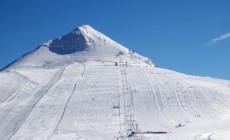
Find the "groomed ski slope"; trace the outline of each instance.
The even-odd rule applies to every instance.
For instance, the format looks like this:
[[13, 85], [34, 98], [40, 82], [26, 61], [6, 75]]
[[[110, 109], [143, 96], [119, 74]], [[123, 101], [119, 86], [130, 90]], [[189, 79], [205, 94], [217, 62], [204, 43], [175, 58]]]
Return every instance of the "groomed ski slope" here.
[[[95, 44], [91, 44], [86, 40], [82, 45], [88, 50], [71, 49], [72, 54], [60, 54], [58, 49], [50, 50], [50, 44], [44, 47], [40, 47], [35, 51], [25, 56], [1, 72], [0, 73], [0, 92], [1, 96], [0, 103], [0, 139], [3, 140], [106, 140], [217, 140], [221, 137], [225, 140], [229, 140], [230, 114], [230, 82], [228, 81], [187, 75], [172, 71], [156, 67], [148, 59], [126, 49], [94, 30], [88, 26], [80, 27], [80, 32], [86, 32], [87, 30], [89, 35], [85, 34], [84, 38], [91, 38]], [[98, 47], [102, 40], [113, 45], [106, 44], [113, 49], [102, 53], [103, 49]], [[100, 39], [96, 35], [92, 35], [91, 31], [99, 35]], [[43, 57], [39, 57], [43, 54], [47, 54]], [[120, 53], [121, 50], [124, 54]]]

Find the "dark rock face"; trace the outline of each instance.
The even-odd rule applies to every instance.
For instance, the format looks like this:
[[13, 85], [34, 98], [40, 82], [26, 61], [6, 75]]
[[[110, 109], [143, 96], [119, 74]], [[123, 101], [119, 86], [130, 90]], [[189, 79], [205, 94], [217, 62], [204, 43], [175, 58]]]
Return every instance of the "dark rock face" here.
[[87, 42], [86, 39], [79, 29], [78, 29], [73, 32], [62, 37], [54, 40], [53, 41], [50, 45], [49, 48], [49, 50], [55, 53], [63, 55], [68, 54], [75, 53], [75, 52], [84, 50], [88, 48], [89, 47], [86, 42]]

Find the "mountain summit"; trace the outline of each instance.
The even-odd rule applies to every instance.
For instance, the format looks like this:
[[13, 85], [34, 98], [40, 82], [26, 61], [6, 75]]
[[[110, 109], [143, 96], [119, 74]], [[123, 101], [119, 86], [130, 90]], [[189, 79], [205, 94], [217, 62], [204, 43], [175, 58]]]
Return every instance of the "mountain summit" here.
[[86, 24], [61, 37], [42, 44], [35, 50], [27, 54], [0, 72], [0, 140], [101, 140], [208, 140], [222, 137], [229, 140], [230, 128], [230, 81], [204, 77], [192, 76], [156, 67], [149, 59], [138, 54], [126, 48], [110, 39]]
[[71, 32], [63, 36], [56, 39], [47, 41], [41, 45], [34, 51], [24, 56], [10, 67], [27, 66], [41, 66], [62, 65], [73, 62], [78, 61], [78, 62], [95, 60], [100, 61], [107, 61], [136, 63], [141, 64], [139, 63], [147, 64], [151, 66], [155, 66], [149, 59], [138, 54], [124, 47], [118, 43], [112, 40], [103, 34], [97, 31], [88, 25], [84, 25], [75, 29]]
[[120, 51], [124, 52], [124, 53], [128, 51], [128, 49], [115, 42], [101, 33], [95, 30], [91, 27], [88, 25], [84, 25], [82, 26], [77, 28], [72, 32], [64, 36], [54, 40], [49, 43], [48, 44], [49, 50], [53, 52], [59, 54], [69, 54], [74, 53], [78, 51], [88, 51], [92, 53], [96, 53], [99, 55], [115, 55]]

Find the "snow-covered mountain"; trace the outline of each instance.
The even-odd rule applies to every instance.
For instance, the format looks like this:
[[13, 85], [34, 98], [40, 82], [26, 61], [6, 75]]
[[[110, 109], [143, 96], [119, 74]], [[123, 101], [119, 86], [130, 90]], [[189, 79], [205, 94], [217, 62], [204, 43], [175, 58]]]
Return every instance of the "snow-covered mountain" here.
[[11, 68], [26, 67], [26, 66], [31, 67], [43, 67], [60, 66], [68, 64], [75, 62], [83, 63], [85, 61], [96, 61], [100, 62], [104, 61], [121, 62], [128, 62], [134, 64], [140, 64], [144, 62], [150, 65], [154, 66], [149, 59], [139, 55], [117, 43], [91, 27], [87, 25], [84, 25], [76, 29], [68, 34], [53, 40], [49, 40], [41, 45], [34, 51], [24, 56], [11, 66]]
[[202, 77], [192, 76], [156, 67], [149, 59], [138, 54], [124, 47], [87, 25], [75, 29], [70, 33], [54, 40], [50, 40], [24, 56], [4, 69], [0, 73], [0, 140], [101, 140], [211, 140], [221, 137], [230, 139], [229, 131], [230, 121], [230, 81]]

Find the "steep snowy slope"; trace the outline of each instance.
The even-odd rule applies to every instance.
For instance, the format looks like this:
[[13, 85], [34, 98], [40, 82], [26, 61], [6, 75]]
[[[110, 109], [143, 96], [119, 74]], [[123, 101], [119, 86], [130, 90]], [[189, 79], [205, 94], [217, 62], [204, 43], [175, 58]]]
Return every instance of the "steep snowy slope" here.
[[34, 51], [26, 55], [0, 72], [0, 140], [71, 140], [75, 139], [84, 140], [193, 140], [214, 140], [219, 137], [223, 137], [229, 139], [230, 115], [230, 81], [191, 76], [155, 67], [155, 66], [149, 59], [131, 51], [110, 39], [87, 25], [77, 28], [72, 32], [64, 36], [57, 39], [48, 41], [39, 47]]

